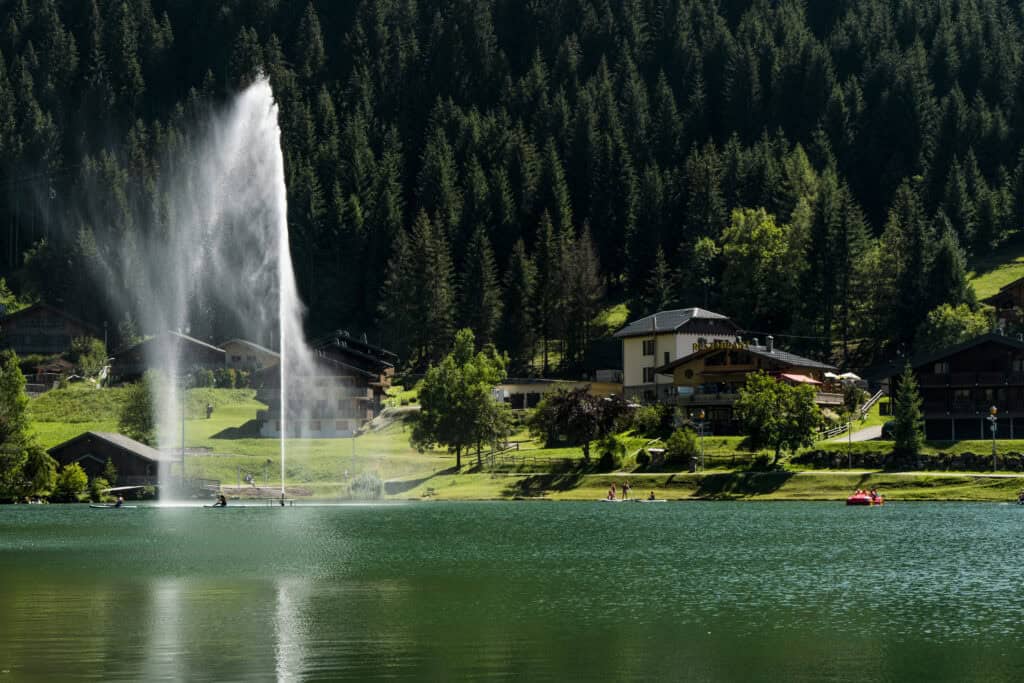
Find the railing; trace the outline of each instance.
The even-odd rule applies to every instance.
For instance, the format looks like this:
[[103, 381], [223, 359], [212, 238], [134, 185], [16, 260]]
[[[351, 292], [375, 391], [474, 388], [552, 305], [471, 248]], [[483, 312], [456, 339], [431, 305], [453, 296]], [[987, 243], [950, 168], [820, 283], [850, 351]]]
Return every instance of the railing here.
[[1024, 373], [1016, 372], [986, 371], [988, 372], [959, 372], [947, 374], [941, 374], [923, 373], [918, 376], [919, 386], [924, 387], [969, 386], [991, 386], [1010, 385], [1015, 386], [1024, 385]]
[[863, 419], [874, 405], [877, 403], [884, 394], [884, 390], [879, 390], [860, 407], [858, 411], [858, 419]]

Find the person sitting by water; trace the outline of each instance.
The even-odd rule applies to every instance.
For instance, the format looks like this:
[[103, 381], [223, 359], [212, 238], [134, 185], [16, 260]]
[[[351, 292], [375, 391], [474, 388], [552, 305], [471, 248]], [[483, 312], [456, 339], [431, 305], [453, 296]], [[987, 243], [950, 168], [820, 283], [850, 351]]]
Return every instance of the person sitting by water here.
[[655, 492], [652, 490], [649, 495], [648, 500], [652, 500], [650, 501], [656, 500], [655, 496]]
[[124, 503], [124, 499], [122, 495], [118, 495], [114, 507], [118, 508], [122, 507]]
[[1018, 503], [1020, 504], [1024, 504], [1024, 490], [1021, 490], [1021, 491], [1018, 496]]
[[869, 494], [873, 501], [874, 500], [878, 500], [879, 496], [877, 489], [873, 488], [871, 488]]
[[226, 498], [223, 494], [219, 494], [217, 498], [217, 502], [212, 507], [227, 507], [227, 502]]

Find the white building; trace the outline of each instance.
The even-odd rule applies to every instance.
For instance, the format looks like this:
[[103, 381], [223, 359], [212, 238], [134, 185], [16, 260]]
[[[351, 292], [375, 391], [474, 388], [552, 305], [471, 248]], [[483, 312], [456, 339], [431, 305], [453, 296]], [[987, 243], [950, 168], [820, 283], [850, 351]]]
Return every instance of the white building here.
[[673, 396], [674, 388], [672, 375], [655, 374], [655, 368], [663, 366], [692, 353], [701, 341], [734, 340], [739, 330], [738, 326], [726, 316], [699, 308], [686, 308], [662, 311], [629, 323], [614, 335], [622, 340], [624, 397], [628, 400], [651, 402], [668, 399]]

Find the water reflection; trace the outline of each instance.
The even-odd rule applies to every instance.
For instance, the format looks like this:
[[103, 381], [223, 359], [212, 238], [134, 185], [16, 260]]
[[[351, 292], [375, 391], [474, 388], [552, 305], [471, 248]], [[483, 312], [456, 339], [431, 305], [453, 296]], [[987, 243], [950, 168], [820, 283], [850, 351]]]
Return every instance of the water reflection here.
[[64, 509], [28, 514], [0, 508], [0, 667], [11, 680], [336, 680], [513, 677], [535, 680], [687, 678], [691, 680], [812, 679], [854, 680], [869, 673], [883, 680], [913, 680], [927, 677], [1005, 679], [1024, 666], [1022, 612], [1024, 595], [1013, 586], [1019, 510], [989, 506], [904, 506], [857, 515], [828, 505], [679, 505], [625, 510], [611, 505], [504, 505], [435, 505], [388, 509], [237, 510], [214, 515], [198, 510], [145, 510], [140, 515], [83, 519]]

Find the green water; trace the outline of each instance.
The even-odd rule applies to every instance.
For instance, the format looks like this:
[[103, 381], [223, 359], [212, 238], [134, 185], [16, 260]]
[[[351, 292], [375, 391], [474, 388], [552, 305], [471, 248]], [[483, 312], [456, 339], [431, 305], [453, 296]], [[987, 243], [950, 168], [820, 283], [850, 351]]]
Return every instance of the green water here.
[[1023, 506], [971, 504], [894, 504], [879, 508], [848, 508], [836, 503], [702, 503], [643, 505], [568, 503], [430, 503], [401, 505], [226, 509], [162, 508], [110, 511], [74, 506], [9, 506], [0, 508], [0, 680], [159, 680], [218, 681], [378, 679], [665, 680], [1020, 680], [1024, 674], [1024, 590], [1021, 585]]

